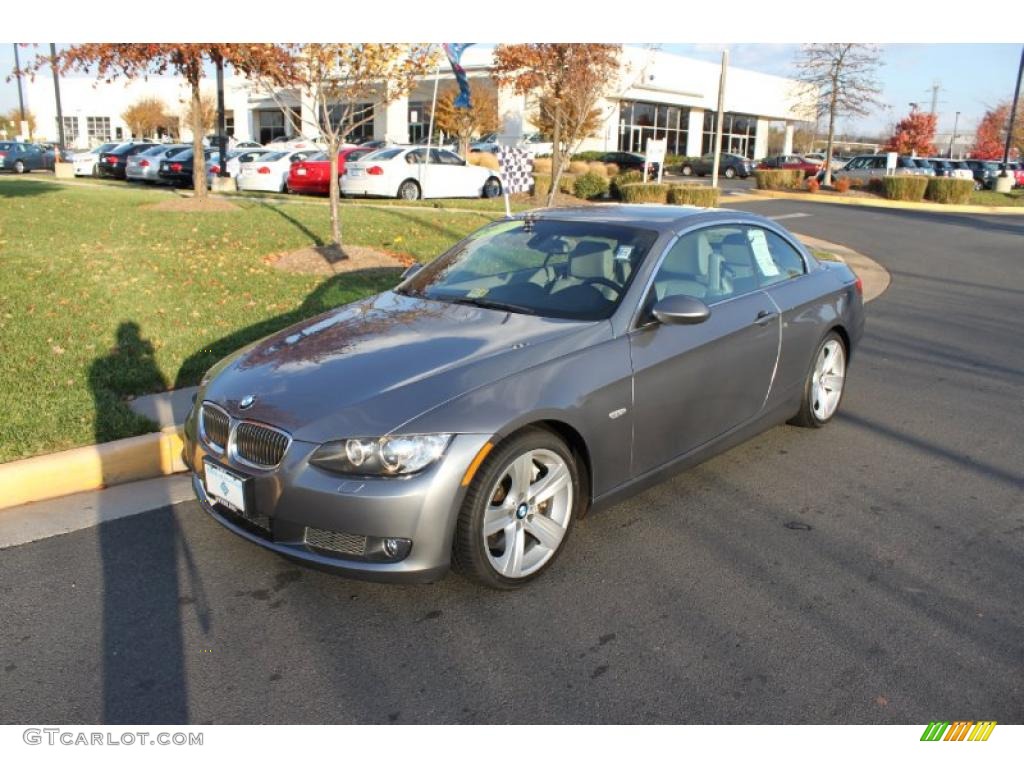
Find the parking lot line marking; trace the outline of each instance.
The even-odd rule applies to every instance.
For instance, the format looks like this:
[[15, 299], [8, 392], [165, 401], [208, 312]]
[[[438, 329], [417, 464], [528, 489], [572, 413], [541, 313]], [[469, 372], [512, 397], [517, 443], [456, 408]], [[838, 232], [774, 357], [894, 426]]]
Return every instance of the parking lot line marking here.
[[801, 212], [796, 212], [794, 213], [786, 214], [775, 216], [769, 216], [770, 219], [775, 220], [781, 220], [798, 218], [802, 218], [812, 216], [812, 214], [805, 213]]

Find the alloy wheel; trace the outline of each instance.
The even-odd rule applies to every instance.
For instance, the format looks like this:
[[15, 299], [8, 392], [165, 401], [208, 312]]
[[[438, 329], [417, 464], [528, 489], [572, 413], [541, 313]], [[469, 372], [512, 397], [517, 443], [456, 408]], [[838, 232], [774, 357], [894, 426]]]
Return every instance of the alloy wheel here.
[[845, 380], [845, 355], [842, 343], [832, 337], [822, 346], [818, 354], [812, 374], [811, 389], [811, 405], [817, 420], [824, 422], [832, 417], [839, 405]]
[[573, 484], [570, 469], [562, 457], [549, 449], [534, 449], [519, 455], [501, 472], [488, 497], [482, 528], [483, 543], [490, 565], [501, 575], [510, 579], [524, 578], [543, 567], [557, 552], [566, 534], [573, 506]]

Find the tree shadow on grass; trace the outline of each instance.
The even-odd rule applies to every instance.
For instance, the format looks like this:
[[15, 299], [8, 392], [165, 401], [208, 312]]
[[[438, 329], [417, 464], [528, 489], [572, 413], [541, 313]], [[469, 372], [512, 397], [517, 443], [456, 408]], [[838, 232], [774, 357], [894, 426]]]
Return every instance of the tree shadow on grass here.
[[284, 210], [284, 206], [260, 200], [256, 201], [256, 205], [261, 208], [271, 211], [284, 219], [310, 239], [316, 246], [321, 247], [326, 244], [323, 238], [311, 229], [304, 223]]
[[32, 197], [63, 191], [67, 187], [45, 180], [16, 178], [10, 175], [2, 175], [0, 179], [0, 199]]

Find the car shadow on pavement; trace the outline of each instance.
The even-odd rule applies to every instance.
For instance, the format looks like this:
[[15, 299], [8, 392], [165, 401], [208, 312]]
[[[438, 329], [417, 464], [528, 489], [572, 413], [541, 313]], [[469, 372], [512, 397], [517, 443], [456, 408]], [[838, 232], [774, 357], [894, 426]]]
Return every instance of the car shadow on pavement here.
[[[102, 574], [102, 723], [183, 723], [188, 721], [188, 712], [184, 653], [181, 628], [178, 562], [184, 546], [172, 508], [162, 504], [160, 509], [146, 515], [100, 523], [98, 534]], [[119, 324], [115, 346], [91, 364], [88, 374], [95, 405], [95, 442], [103, 443], [125, 432], [126, 420], [140, 420], [121, 399], [125, 393], [166, 390], [167, 382], [155, 361], [153, 345], [142, 336], [138, 324], [129, 321]], [[114, 483], [125, 470], [115, 459], [105, 459], [102, 469], [104, 484]], [[149, 528], [143, 537], [131, 533], [141, 523]], [[196, 578], [194, 569], [187, 569], [186, 577]], [[108, 510], [97, 509], [101, 522]], [[192, 561], [186, 549], [183, 556], [187, 565]]]

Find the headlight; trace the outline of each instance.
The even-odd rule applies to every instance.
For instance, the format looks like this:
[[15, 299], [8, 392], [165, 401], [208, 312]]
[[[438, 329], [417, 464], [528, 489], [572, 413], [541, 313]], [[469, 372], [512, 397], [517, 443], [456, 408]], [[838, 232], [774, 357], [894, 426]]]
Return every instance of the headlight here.
[[360, 475], [397, 476], [418, 472], [438, 460], [443, 454], [452, 438], [452, 434], [436, 434], [432, 435], [388, 436], [377, 438], [350, 438], [325, 443], [315, 450], [309, 461], [316, 466], [343, 474]]

